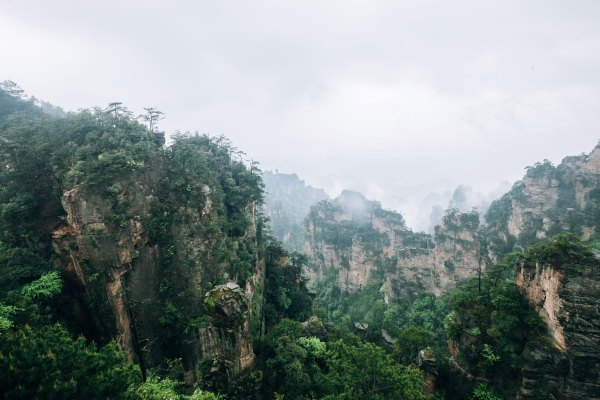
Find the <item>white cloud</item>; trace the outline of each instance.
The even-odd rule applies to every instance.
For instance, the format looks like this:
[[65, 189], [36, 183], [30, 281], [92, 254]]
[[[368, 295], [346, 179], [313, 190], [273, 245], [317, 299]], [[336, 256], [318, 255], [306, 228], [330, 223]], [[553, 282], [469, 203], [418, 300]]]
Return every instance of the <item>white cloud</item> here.
[[105, 0], [101, 2], [20, 0], [0, 2], [0, 79], [14, 79], [30, 93], [69, 109], [101, 105], [118, 99], [136, 111], [147, 105], [163, 110], [167, 118], [160, 125], [169, 131], [178, 129], [225, 135], [265, 168], [296, 172], [308, 182], [334, 193], [346, 187], [375, 195], [387, 206], [399, 209], [414, 221], [420, 221], [422, 199], [429, 194], [453, 190], [460, 182], [487, 194], [501, 181], [519, 179], [525, 166], [546, 158], [556, 162], [566, 155], [589, 151], [600, 137], [600, 25], [600, 2], [592, 1], [457, 1], [326, 1], [280, 2], [268, 0], [250, 2], [134, 1]]

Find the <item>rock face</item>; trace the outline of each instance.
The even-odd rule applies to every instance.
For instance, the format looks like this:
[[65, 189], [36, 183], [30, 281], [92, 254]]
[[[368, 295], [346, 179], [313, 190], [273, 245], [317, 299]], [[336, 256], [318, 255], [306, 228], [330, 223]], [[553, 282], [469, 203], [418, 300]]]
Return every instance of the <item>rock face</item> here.
[[[114, 231], [111, 219], [113, 215], [111, 199], [75, 188], [63, 193], [62, 204], [67, 214], [65, 224], [53, 233], [53, 245], [61, 260], [59, 266], [74, 274], [88, 297], [104, 336], [117, 339], [122, 349], [126, 350], [130, 361], [140, 358], [146, 360], [148, 355], [139, 354], [141, 348], [135, 346], [134, 331], [145, 329], [148, 337], [157, 336], [159, 327], [155, 324], [142, 327], [133, 327], [131, 304], [130, 298], [156, 300], [155, 296], [148, 298], [148, 294], [155, 291], [159, 281], [157, 247], [148, 245], [149, 240], [144, 222], [149, 218], [148, 212], [151, 208], [152, 196], [146, 197], [147, 190], [136, 190], [132, 204], [138, 205], [132, 211], [136, 216], [121, 223], [118, 230]], [[145, 317], [143, 321], [147, 323], [150, 319]]]
[[444, 218], [443, 225], [436, 229], [435, 239], [424, 233], [415, 233], [407, 228], [400, 214], [382, 209], [379, 203], [366, 200], [363, 196], [357, 193], [345, 191], [334, 201], [323, 201], [313, 207], [307, 221], [307, 238], [306, 253], [310, 261], [310, 267], [306, 269], [306, 274], [313, 283], [329, 268], [337, 269], [339, 288], [346, 291], [354, 291], [364, 286], [373, 271], [383, 271], [386, 277], [386, 302], [397, 296], [402, 297], [416, 295], [424, 291], [439, 295], [453, 287], [461, 280], [475, 276], [484, 268], [479, 256], [480, 247], [476, 232], [479, 225], [479, 218], [476, 212], [467, 213], [449, 212]]
[[391, 285], [400, 289], [400, 295], [404, 294], [402, 288], [409, 287], [414, 281], [418, 284], [415, 291], [422, 287], [427, 291], [436, 295], [440, 295], [455, 287], [457, 283], [463, 280], [474, 277], [481, 273], [485, 272], [486, 265], [480, 256], [480, 243], [477, 234], [479, 223], [479, 217], [476, 212], [462, 213], [455, 211], [450, 211], [444, 217], [441, 225], [436, 227], [433, 243], [426, 242], [426, 248], [400, 248], [396, 276], [396, 282]]
[[[165, 184], [173, 184], [162, 165], [158, 163], [153, 167], [122, 179], [110, 188], [120, 188], [109, 195], [101, 186], [77, 186], [63, 193], [62, 202], [66, 215], [60, 227], [53, 232], [53, 245], [58, 257], [54, 265], [71, 273], [85, 295], [87, 309], [94, 313], [95, 329], [101, 340], [116, 339], [131, 361], [139, 361], [142, 369], [161, 366], [166, 359], [182, 358], [186, 383], [192, 384], [200, 378], [197, 373], [201, 361], [212, 360], [212, 372], [219, 371], [234, 376], [251, 367], [254, 361], [251, 330], [258, 327], [262, 318], [262, 299], [264, 288], [264, 261], [256, 255], [257, 241], [256, 208], [252, 200], [236, 213], [235, 226], [223, 216], [223, 188], [216, 199], [212, 197], [216, 187], [204, 184], [185, 201], [165, 190]], [[206, 302], [204, 295], [207, 291], [216, 302]], [[234, 248], [233, 254], [224, 251]]]
[[600, 224], [600, 145], [589, 154], [567, 157], [555, 168], [548, 160], [528, 168], [525, 177], [514, 185], [512, 189], [500, 199], [493, 203], [486, 216], [486, 235], [490, 241], [489, 256], [494, 261], [498, 261], [502, 256], [516, 247], [523, 248], [535, 241], [553, 236], [563, 231], [576, 232], [586, 240], [598, 232]]
[[417, 364], [423, 373], [423, 390], [425, 395], [430, 396], [434, 396], [435, 390], [435, 386], [436, 380], [438, 375], [437, 364], [432, 348], [428, 347], [419, 351], [418, 355]]
[[547, 393], [561, 399], [587, 400], [600, 399], [600, 304], [598, 298], [600, 291], [600, 260], [595, 262], [575, 263], [568, 263], [560, 265], [522, 264], [516, 282], [523, 290], [532, 305], [546, 323], [554, 341], [552, 351], [536, 350], [529, 354], [528, 361], [523, 370], [523, 379], [519, 399], [539, 399], [541, 394]]
[[206, 293], [204, 301], [208, 309], [212, 324], [199, 330], [201, 341], [202, 355], [213, 359], [211, 371], [215, 372], [223, 370], [230, 370], [236, 375], [252, 366], [256, 358], [253, 352], [252, 337], [247, 316], [249, 310], [244, 292], [235, 282], [228, 282], [227, 284], [218, 286]]

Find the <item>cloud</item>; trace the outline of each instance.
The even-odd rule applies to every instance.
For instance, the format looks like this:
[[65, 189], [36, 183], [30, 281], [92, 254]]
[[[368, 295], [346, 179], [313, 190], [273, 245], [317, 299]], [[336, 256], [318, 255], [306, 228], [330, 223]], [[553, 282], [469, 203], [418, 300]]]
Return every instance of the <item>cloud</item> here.
[[288, 2], [269, 0], [223, 2], [112, 0], [100, 2], [19, 0], [0, 3], [0, 51], [3, 55], [0, 77], [16, 81], [31, 94], [72, 110], [119, 100], [138, 112], [150, 105], [166, 113], [160, 126], [170, 132], [178, 129], [225, 135], [265, 168], [294, 172], [314, 186], [323, 187], [333, 194], [347, 188], [377, 195], [385, 206], [403, 211], [409, 223], [421, 220], [419, 208], [429, 193], [444, 193], [463, 183], [484, 194], [494, 189], [500, 181], [520, 179], [524, 167], [545, 158], [558, 162], [565, 155], [590, 151], [599, 138], [600, 110], [600, 2], [580, 0], [566, 2], [550, 0], [487, 2], [473, 0], [443, 1], [348, 0]]

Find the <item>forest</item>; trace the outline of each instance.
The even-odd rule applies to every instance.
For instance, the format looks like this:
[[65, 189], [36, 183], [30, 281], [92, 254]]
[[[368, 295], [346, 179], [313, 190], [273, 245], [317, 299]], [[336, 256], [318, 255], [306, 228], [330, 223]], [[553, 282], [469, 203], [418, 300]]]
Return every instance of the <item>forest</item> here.
[[[387, 274], [396, 268], [399, 256], [374, 259], [374, 268], [358, 290], [345, 290], [339, 285], [338, 270], [350, 264], [326, 266], [313, 287], [305, 274], [316, 266], [302, 250], [299, 211], [293, 210], [294, 221], [274, 227], [263, 209], [266, 194], [261, 171], [225, 138], [177, 132], [167, 140], [158, 127], [160, 116], [153, 108], [137, 118], [121, 103], [75, 112], [65, 112], [27, 97], [16, 85], [4, 81], [0, 95], [0, 397], [4, 399], [373, 399], [457, 399], [490, 400], [516, 398], [533, 354], [545, 353], [560, 357], [551, 331], [517, 282], [518, 275], [546, 264], [562, 270], [563, 275], [583, 276], [599, 268], [597, 239], [581, 240], [579, 220], [598, 222], [597, 202], [569, 215], [567, 230], [558, 223], [547, 237], [536, 236], [534, 219], [520, 237], [501, 236], [511, 201], [503, 197], [489, 209], [480, 251], [489, 264], [483, 273], [460, 281], [441, 295], [426, 292], [386, 299]], [[375, 255], [391, 244], [384, 233], [359, 221], [337, 224], [313, 207], [310, 216], [321, 228], [318, 239], [331, 244], [341, 254], [359, 243]], [[535, 386], [532, 399], [561, 399], [557, 387]], [[406, 230], [401, 214], [376, 209], [377, 216]], [[431, 238], [406, 232], [406, 242], [429, 249]], [[291, 248], [285, 248], [273, 231], [295, 229]], [[527, 174], [547, 174], [550, 167], [542, 163]], [[463, 220], [476, 230], [478, 223], [469, 214]], [[563, 202], [575, 197], [564, 187]], [[315, 203], [324, 199], [324, 193], [314, 191]], [[510, 196], [520, 196], [519, 185]], [[589, 197], [597, 199], [597, 188]]]

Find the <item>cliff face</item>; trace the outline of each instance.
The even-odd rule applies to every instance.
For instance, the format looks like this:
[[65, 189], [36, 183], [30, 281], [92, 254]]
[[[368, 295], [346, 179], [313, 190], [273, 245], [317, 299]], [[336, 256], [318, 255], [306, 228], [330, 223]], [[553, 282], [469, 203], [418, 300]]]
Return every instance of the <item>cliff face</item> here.
[[[433, 248], [425, 251], [412, 248], [399, 250], [398, 270], [397, 268], [398, 281], [394, 286], [401, 288], [406, 286], [415, 281], [422, 283], [426, 290], [436, 295], [440, 295], [455, 287], [457, 283], [463, 280], [474, 277], [481, 273], [485, 272], [485, 265], [480, 256], [480, 245], [477, 231], [479, 224], [479, 217], [476, 212], [464, 213], [450, 211], [444, 217], [441, 225], [436, 227], [433, 240], [434, 244]], [[426, 247], [430, 246], [427, 242]]]
[[358, 193], [345, 192], [333, 202], [324, 201], [313, 207], [307, 221], [307, 239], [306, 252], [312, 266], [305, 271], [313, 283], [323, 274], [324, 269], [334, 267], [337, 271], [339, 287], [346, 291], [354, 291], [364, 286], [373, 271], [383, 271], [386, 277], [385, 298], [388, 303], [392, 298], [416, 295], [425, 291], [438, 295], [447, 291], [460, 281], [477, 275], [483, 266], [479, 256], [479, 243], [476, 233], [480, 221], [476, 213], [449, 212], [444, 218], [443, 225], [436, 230], [435, 239], [424, 233], [415, 233], [407, 228], [400, 214], [382, 209], [378, 203], [368, 201]]
[[554, 341], [553, 345], [554, 349], [532, 351], [523, 370], [523, 379], [519, 395], [520, 399], [537, 399], [541, 393], [552, 393], [556, 398], [580, 400], [589, 399], [600, 399], [600, 318], [598, 298], [600, 291], [600, 260], [582, 260], [559, 263], [523, 263], [517, 277], [517, 284], [522, 288], [530, 303], [546, 323]]
[[[94, 312], [95, 330], [103, 340], [116, 339], [131, 361], [138, 361], [143, 369], [151, 366], [159, 367], [168, 359], [181, 358], [185, 372], [183, 377], [188, 385], [195, 382], [203, 364], [206, 373], [234, 376], [251, 367], [255, 359], [252, 343], [252, 331], [259, 328], [262, 317], [262, 300], [264, 288], [264, 261], [258, 254], [259, 240], [257, 230], [256, 202], [250, 194], [238, 195], [243, 189], [259, 193], [260, 187], [249, 179], [261, 179], [234, 162], [220, 159], [220, 170], [205, 169], [202, 176], [189, 176], [171, 161], [182, 155], [176, 147], [169, 157], [157, 157], [149, 167], [115, 177], [111, 184], [77, 185], [65, 191], [61, 199], [66, 216], [53, 233], [53, 245], [58, 257], [54, 266], [70, 272], [85, 294], [86, 307]], [[186, 146], [198, 152], [200, 158], [186, 158], [186, 166], [201, 158], [205, 164], [212, 161], [210, 151], [219, 152], [219, 146], [206, 140], [195, 143], [193, 138]]]
[[586, 241], [598, 233], [600, 222], [600, 147], [599, 145], [589, 154], [567, 157], [556, 168], [547, 161], [528, 167], [525, 177], [514, 185], [512, 189], [500, 199], [493, 203], [486, 216], [486, 235], [490, 241], [489, 254], [492, 261], [497, 261], [505, 254], [513, 250], [517, 245], [523, 248], [537, 240], [544, 239], [565, 231], [578, 233]]
[[[116, 228], [111, 220], [113, 204], [110, 199], [75, 188], [68, 191], [62, 196], [62, 204], [67, 214], [65, 224], [53, 233], [53, 245], [60, 258], [59, 266], [74, 274], [90, 300], [102, 333], [110, 339], [115, 332], [120, 346], [127, 351], [130, 361], [141, 355], [137, 354], [134, 344], [132, 325], [131, 304], [128, 298], [147, 299], [148, 303], [157, 300], [156, 296], [147, 296], [153, 292], [159, 281], [158, 274], [159, 263], [158, 246], [150, 246], [147, 229], [150, 207], [152, 199], [147, 190], [137, 190], [132, 195], [134, 217], [124, 221]], [[157, 318], [143, 318], [140, 322], [146, 323], [152, 320], [157, 324]], [[158, 326], [147, 326], [150, 332], [156, 331]], [[135, 294], [130, 286], [134, 286]]]

